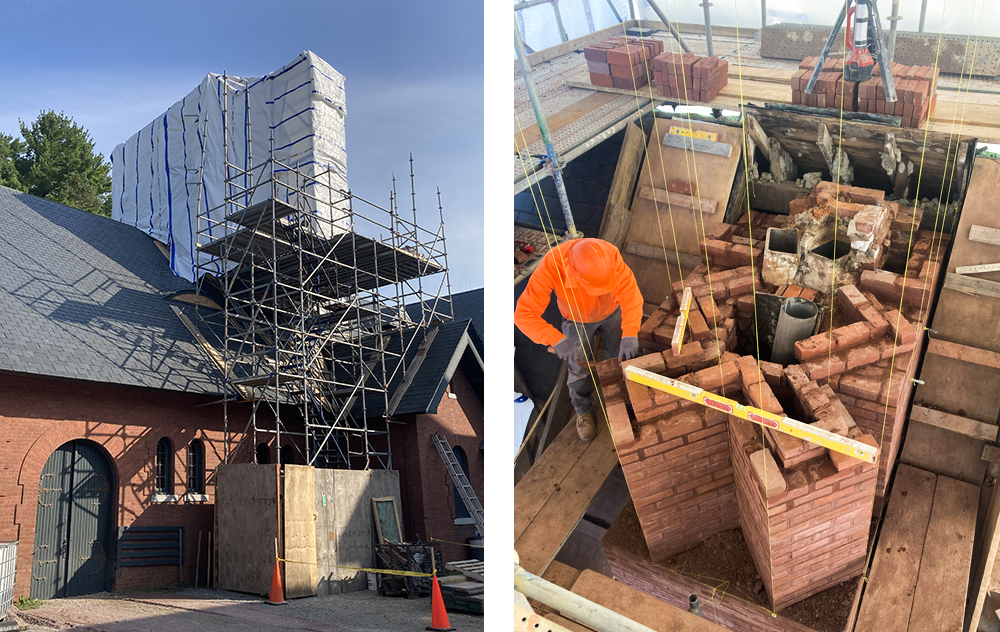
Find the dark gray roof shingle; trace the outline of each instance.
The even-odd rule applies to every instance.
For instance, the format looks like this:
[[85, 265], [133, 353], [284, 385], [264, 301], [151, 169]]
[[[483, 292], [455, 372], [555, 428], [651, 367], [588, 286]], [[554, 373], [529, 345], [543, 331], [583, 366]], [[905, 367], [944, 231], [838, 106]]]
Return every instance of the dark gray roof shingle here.
[[130, 226], [0, 186], [0, 315], [0, 370], [198, 393], [219, 393], [216, 369], [207, 364], [189, 332], [172, 311], [165, 297], [181, 290], [194, 290], [192, 284], [170, 272], [168, 263], [149, 236]]

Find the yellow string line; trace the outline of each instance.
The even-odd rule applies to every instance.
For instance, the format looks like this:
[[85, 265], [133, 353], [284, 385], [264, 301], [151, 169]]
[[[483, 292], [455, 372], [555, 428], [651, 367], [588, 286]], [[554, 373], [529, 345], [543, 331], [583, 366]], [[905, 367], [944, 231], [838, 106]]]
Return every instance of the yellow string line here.
[[[657, 140], [657, 148], [661, 170], [661, 175], [665, 185], [669, 190], [665, 169], [662, 144], [659, 137], [658, 125], [654, 107], [653, 116], [653, 123], [654, 135]], [[671, 218], [671, 230], [673, 234], [674, 246], [674, 251], [677, 256], [677, 264], [681, 282], [684, 288], [684, 277], [682, 272], [676, 235], [668, 189], [667, 200], [668, 212]], [[695, 176], [694, 181], [695, 185], [694, 198], [698, 200], [699, 209], [698, 210], [702, 226], [703, 239], [707, 237], [704, 222], [704, 212], [701, 206], [701, 194], [698, 182], [697, 168], [695, 163]], [[689, 160], [689, 152], [685, 148], [683, 152], [689, 183], [691, 179], [691, 160], [696, 160], [695, 152], [692, 145], [691, 155]], [[706, 275], [709, 286], [710, 295], [713, 305], [715, 304], [714, 293], [712, 286], [710, 267], [706, 250]], [[653, 197], [655, 215], [659, 226], [659, 215], [656, 200], [656, 188], [651, 186]], [[633, 72], [633, 85], [638, 111], [639, 105], [638, 89], [635, 85], [634, 69]], [[722, 349], [717, 345], [718, 366], [722, 367]], [[668, 282], [670, 281], [669, 266], [667, 259], [665, 244], [664, 249], [665, 264], [668, 272]], [[718, 341], [717, 331], [719, 324], [717, 318], [713, 317], [713, 324], [716, 331], [716, 340]], [[653, 101], [652, 83], [646, 83], [650, 94], [650, 100]], [[693, 129], [690, 118], [688, 118], [688, 131], [693, 134]], [[652, 186], [651, 165], [649, 166], [647, 148], [647, 167], [650, 171], [650, 180]], [[662, 228], [660, 228], [661, 246], [663, 243]], [[687, 94], [686, 80], [684, 86], [685, 98]], [[643, 37], [640, 33], [640, 43], [645, 42]], [[726, 396], [724, 384], [722, 390], [722, 395]], [[627, 32], [626, 30], [626, 47], [628, 47]], [[677, 63], [675, 58], [674, 65], [676, 71]], [[696, 240], [698, 236], [696, 227], [695, 232]], [[674, 75], [683, 77], [683, 73]], [[647, 65], [647, 69], [651, 67], [651, 63]], [[689, 99], [685, 99], [686, 103], [690, 103]], [[673, 289], [671, 282], [671, 294]]]
[[[752, 226], [752, 212], [750, 208], [749, 183], [749, 162], [750, 158], [744, 150], [744, 159], [745, 177], [747, 189], [746, 201], [748, 224], [748, 232], [750, 241], [752, 294], [754, 310], [754, 329], [758, 360], [758, 373], [760, 373], [760, 347], [759, 324], [756, 302], [756, 284], [754, 274], [754, 266]], [[738, 78], [740, 94], [742, 134], [746, 139], [746, 112], [742, 110], [744, 101], [741, 46], [739, 33], [738, 2], [734, 0], [734, 13], [736, 28], [738, 72]], [[773, 555], [769, 500], [764, 494], [765, 514], [765, 522], [768, 534], [768, 548], [769, 576], [773, 576]], [[766, 433], [767, 429], [761, 428], [761, 441], [762, 449], [767, 450]], [[762, 381], [758, 383], [759, 397], [762, 397], [763, 385], [763, 376], [760, 375]], [[760, 608], [770, 613], [773, 617], [777, 617], [777, 612], [770, 608]], [[767, 489], [767, 468], [764, 467], [764, 484]]]
[[[667, 249], [663, 234], [662, 225], [659, 214], [659, 205], [656, 198], [656, 188], [653, 184], [652, 168], [649, 158], [648, 142], [644, 138], [643, 149], [646, 169], [650, 179], [650, 187], [653, 198], [654, 214], [657, 224], [662, 249], [663, 247], [665, 266], [672, 293], [672, 280], [669, 261], [667, 255]], [[651, 110], [653, 117], [653, 127], [652, 134], [659, 142], [658, 124], [656, 114], [656, 106], [651, 84], [647, 83], [649, 87], [650, 101], [655, 105]], [[674, 247], [674, 252], [677, 253], [677, 239], [669, 194], [666, 201]], [[639, 103], [639, 97], [638, 90], [635, 86], [635, 76], [634, 67], [632, 67], [633, 90], [635, 98], [637, 114], [641, 128], [641, 107]], [[661, 172], [665, 180], [665, 167], [662, 160], [662, 149], [658, 148], [660, 160]], [[626, 48], [630, 51], [626, 25], [622, 22]], [[683, 284], [684, 277], [679, 258], [677, 262], [679, 278]], [[646, 65], [648, 79], [648, 70], [653, 65], [650, 63]], [[643, 41], [642, 36], [639, 41]]]
[[[934, 263], [935, 258], [940, 255], [943, 248], [944, 225], [947, 214], [949, 200], [958, 158], [958, 148], [961, 144], [961, 137], [968, 100], [968, 94], [971, 89], [972, 74], [978, 50], [978, 45], [981, 32], [983, 14], [985, 6], [984, 2], [979, 21], [972, 59], [969, 68], [969, 73], [966, 83], [966, 92], [965, 99], [962, 104], [962, 113], [959, 123], [958, 140], [955, 158], [952, 162], [952, 168], [948, 180], [948, 189], [947, 194], [939, 196], [939, 202], [935, 217], [934, 229], [931, 236], [932, 240], [928, 255], [928, 272], [932, 267], [936, 270], [932, 274], [937, 275], [937, 267]], [[924, 308], [924, 300], [926, 296], [929, 311], [931, 298], [928, 294], [926, 283], [921, 289], [921, 300], [918, 315], [922, 316]], [[937, 253], [935, 255], [934, 236], [937, 232], [939, 218], [941, 218], [941, 235], [938, 239]], [[954, 128], [954, 122], [959, 102], [956, 100], [952, 118], [952, 128]], [[949, 135], [949, 147], [946, 153], [946, 170], [947, 168], [947, 158], [950, 154], [950, 146], [954, 133]], [[960, 73], [958, 96], [962, 96], [961, 82], [962, 76]], [[940, 209], [942, 200], [945, 203], [944, 215], [942, 218]], [[974, 4], [970, 19], [969, 33], [971, 36], [971, 23], [974, 12]], [[944, 181], [942, 177], [942, 193], [944, 193]], [[963, 75], [965, 68], [965, 59], [963, 59]], [[967, 36], [966, 47], [967, 52], [969, 36]]]
[[[572, 318], [572, 322], [584, 356], [583, 361], [587, 362], [587, 347], [589, 347], [593, 355], [593, 343], [592, 338], [586, 341], [586, 325], [580, 322], [582, 315], [577, 312], [577, 294], [574, 287], [573, 292], [568, 292], [562, 277], [557, 275], [560, 286], [564, 294], [571, 297], [573, 301], [567, 301]], [[597, 384], [596, 377], [593, 371], [588, 370], [588, 373], [594, 387], [600, 408], [604, 415], [605, 423], [607, 423], [607, 412], [601, 391]], [[541, 191], [540, 184], [537, 171], [535, 174], [535, 183], [539, 190], [539, 196], [541, 197], [546, 216], [549, 221], [549, 227], [555, 235], [554, 222], [552, 219]], [[526, 141], [523, 128], [521, 124], [515, 108], [515, 118], [521, 135], [522, 143], [526, 145]], [[530, 177], [527, 172], [523, 158], [518, 151], [519, 159], [526, 178], [529, 179], [529, 188], [530, 186]], [[544, 230], [545, 224], [545, 220], [543, 219], [536, 203], [535, 209]], [[565, 270], [567, 264], [564, 253], [559, 250], [559, 256]], [[583, 331], [581, 336], [581, 324]], [[553, 180], [555, 176], [553, 173]]]
[[[333, 568], [352, 570], [362, 572], [370, 572], [388, 575], [394, 575], [412, 577], [433, 577], [437, 573], [426, 573], [413, 571], [395, 570], [381, 569], [338, 565], [332, 564], [324, 564], [327, 566]], [[313, 562], [284, 559], [276, 556], [276, 560], [279, 562], [308, 565], [319, 566], [319, 562]]]
[[[694, 149], [694, 136], [693, 123], [689, 112], [686, 118], [688, 131], [692, 139], [690, 155], [687, 149], [684, 150], [685, 164], [689, 184], [691, 180], [692, 165], [694, 169], [694, 181], [695, 189], [693, 198], [697, 199], [698, 209], [696, 214], [701, 223], [702, 235], [699, 241], [697, 226], [695, 224], [695, 238], [699, 245], [698, 250], [701, 254], [701, 242], [707, 239], [707, 233], [704, 220], [704, 210], [702, 204], [702, 198], [697, 167], [697, 153]], [[714, 296], [714, 291], [712, 285], [711, 266], [706, 247], [705, 252], [706, 279], [709, 286], [710, 298], [713, 305], [717, 305]], [[718, 362], [721, 377], [721, 371], [724, 349], [717, 344], [716, 346]], [[684, 80], [684, 96], [686, 107], [690, 107], [690, 101], [688, 97], [687, 82]], [[715, 325], [716, 340], [718, 344], [718, 325], [717, 318], [713, 318]], [[722, 396], [726, 396], [725, 384], [720, 387]], [[675, 22], [677, 14], [676, 0], [674, 1]], [[753, 264], [752, 241], [751, 242], [751, 267]], [[683, 130], [684, 123], [680, 123]], [[662, 144], [660, 149], [662, 157]], [[661, 166], [663, 161], [661, 156]], [[665, 180], [664, 185], [668, 184]]]
[[[888, 415], [889, 395], [891, 393], [896, 355], [896, 350], [899, 344], [897, 336], [893, 335], [893, 350], [890, 360], [890, 368], [886, 390], [887, 394], [879, 440], [880, 462], [885, 435], [885, 429]], [[928, 121], [925, 127], [918, 173], [918, 178], [914, 201], [914, 211], [916, 210], [916, 205], [919, 201], [919, 193], [930, 126], [930, 105], [928, 105]], [[936, 76], [938, 71], [941, 48], [941, 41], [943, 33], [944, 18], [947, 2], [945, 1], [942, 8], [942, 21], [937, 44], [934, 67]], [[896, 330], [898, 330], [902, 313], [908, 268], [908, 264], [903, 270], [903, 286], [897, 313]], [[912, 247], [915, 230], [916, 213], [914, 212], [911, 220], [910, 235], [906, 252], [907, 262]], [[869, 568], [875, 547], [870, 546], [866, 555], [865, 569]], [[878, 474], [882, 463], [877, 463], [875, 472], [876, 480], [876, 485], [873, 489], [873, 502], [876, 494]], [[875, 522], [876, 534], [881, 526], [883, 520], [881, 511]], [[949, 137], [949, 146], [946, 155], [946, 166], [947, 164], [947, 157], [950, 153], [951, 142]], [[920, 322], [919, 317], [922, 310], [922, 301], [918, 314], [918, 325]], [[932, 251], [929, 249], [928, 260], [931, 260]], [[868, 581], [867, 575], [863, 573], [864, 581]], [[887, 466], [886, 482], [888, 482], [888, 464]], [[969, 34], [971, 34], [971, 15], [974, 11], [970, 15], [970, 27]], [[922, 330], [917, 335], [924, 336]], [[967, 36], [966, 51], [968, 47], [968, 38]], [[942, 188], [944, 175], [942, 173]], [[963, 62], [963, 75], [964, 73], [964, 60]], [[913, 359], [911, 354], [911, 364]], [[935, 221], [935, 230], [937, 225]]]

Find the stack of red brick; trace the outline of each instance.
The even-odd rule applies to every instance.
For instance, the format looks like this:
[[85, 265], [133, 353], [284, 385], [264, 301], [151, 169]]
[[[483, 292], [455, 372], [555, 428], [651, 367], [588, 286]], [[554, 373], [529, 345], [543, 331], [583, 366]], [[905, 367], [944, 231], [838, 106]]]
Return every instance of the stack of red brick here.
[[845, 81], [843, 74], [844, 64], [843, 59], [827, 59], [811, 94], [804, 93], [819, 57], [808, 57], [801, 62], [798, 71], [791, 77], [792, 99], [793, 104], [881, 114], [902, 117], [902, 127], [918, 128], [925, 123], [936, 100], [937, 70], [928, 66], [907, 66], [893, 61], [891, 65], [897, 94], [897, 102], [886, 103], [883, 83], [878, 65], [874, 68], [872, 79], [864, 82]]
[[584, 56], [588, 63], [591, 83], [602, 87], [635, 90], [649, 84], [651, 79], [650, 60], [663, 52], [663, 40], [643, 38], [614, 37], [584, 48]]
[[858, 111], [875, 113], [901, 117], [903, 127], [918, 128], [925, 124], [936, 101], [936, 89], [938, 73], [934, 67], [924, 66], [908, 66], [892, 62], [892, 71], [898, 99], [893, 104], [885, 101], [884, 84], [877, 68], [872, 79], [858, 85]]
[[857, 82], [845, 81], [843, 74], [843, 59], [828, 59], [818, 77], [812, 93], [808, 95], [805, 91], [818, 58], [812, 56], [801, 63], [797, 72], [793, 74], [791, 81], [793, 104], [824, 108], [842, 109], [846, 111], [857, 111]]
[[661, 96], [706, 103], [715, 99], [723, 87], [728, 84], [728, 62], [715, 56], [703, 57], [690, 53], [679, 53], [665, 52], [655, 57], [652, 61], [654, 79]]

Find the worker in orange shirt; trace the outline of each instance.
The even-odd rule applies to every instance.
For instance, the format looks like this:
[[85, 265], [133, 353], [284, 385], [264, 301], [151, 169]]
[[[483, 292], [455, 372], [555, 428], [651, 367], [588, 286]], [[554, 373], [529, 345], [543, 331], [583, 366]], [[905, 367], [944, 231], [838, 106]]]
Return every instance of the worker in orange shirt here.
[[[550, 346], [559, 357], [569, 364], [567, 384], [577, 417], [577, 432], [582, 441], [591, 441], [597, 433], [590, 400], [595, 380], [589, 373], [587, 363], [594, 358], [592, 344], [594, 333], [600, 331], [607, 356], [627, 360], [639, 354], [638, 332], [641, 322], [643, 300], [633, 273], [623, 260], [617, 248], [602, 239], [584, 238], [565, 242], [547, 253], [531, 276], [517, 304], [514, 317], [515, 325], [533, 342]], [[552, 291], [556, 294], [559, 309], [564, 319], [561, 332], [543, 319]]]

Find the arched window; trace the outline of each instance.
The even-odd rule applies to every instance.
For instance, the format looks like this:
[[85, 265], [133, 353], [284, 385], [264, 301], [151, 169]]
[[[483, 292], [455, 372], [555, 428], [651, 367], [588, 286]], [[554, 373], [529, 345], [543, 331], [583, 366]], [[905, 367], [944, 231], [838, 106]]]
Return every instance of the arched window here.
[[[459, 524], [471, 523], [471, 517], [459, 492], [458, 488], [453, 484], [453, 490], [456, 518], [456, 523]], [[453, 448], [453, 452], [467, 478], [469, 473], [469, 469], [467, 457], [464, 451], [461, 447], [457, 446]]]
[[286, 444], [281, 447], [280, 454], [280, 464], [284, 465], [287, 464], [294, 464], [294, 447], [290, 444]]
[[193, 439], [190, 444], [188, 450], [187, 477], [188, 477], [187, 488], [187, 493], [192, 494], [205, 494], [205, 455], [203, 443], [197, 439]]
[[256, 460], [257, 464], [270, 464], [270, 448], [266, 443], [262, 443], [257, 445], [256, 452]]
[[169, 439], [164, 437], [159, 440], [157, 445], [155, 465], [155, 492], [159, 494], [173, 494], [173, 448]]

